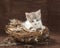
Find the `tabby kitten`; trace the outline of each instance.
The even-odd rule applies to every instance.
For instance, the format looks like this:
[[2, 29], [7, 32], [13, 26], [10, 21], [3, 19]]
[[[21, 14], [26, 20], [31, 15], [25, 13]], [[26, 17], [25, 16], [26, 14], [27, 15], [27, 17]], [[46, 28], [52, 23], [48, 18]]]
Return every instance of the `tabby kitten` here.
[[24, 26], [29, 30], [32, 32], [32, 31], [36, 31], [37, 29], [41, 29], [42, 32], [44, 28], [45, 30], [45, 26], [42, 24], [41, 15], [41, 10], [39, 10], [35, 12], [31, 12], [29, 13], [27, 12], [25, 13], [26, 17], [27, 20], [24, 22], [23, 21], [23, 26]]

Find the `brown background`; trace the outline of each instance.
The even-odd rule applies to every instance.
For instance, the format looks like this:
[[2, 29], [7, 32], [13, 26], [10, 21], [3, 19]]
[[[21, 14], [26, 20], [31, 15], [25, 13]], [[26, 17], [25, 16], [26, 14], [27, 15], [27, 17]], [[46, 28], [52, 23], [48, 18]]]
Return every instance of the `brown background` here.
[[[3, 36], [7, 34], [5, 34], [5, 30], [4, 30], [6, 25], [9, 23], [9, 19], [16, 18], [23, 21], [26, 20], [24, 12], [25, 13], [26, 12], [30, 12], [35, 11], [39, 9], [43, 10], [42, 11], [42, 20], [43, 24], [47, 26], [50, 30], [51, 35], [50, 36], [53, 40], [54, 38], [54, 40], [51, 45], [47, 46], [34, 46], [34, 48], [60, 48], [60, 0], [0, 0], [0, 41], [4, 39], [5, 36]], [[15, 46], [11, 47], [7, 47], [10, 48], [15, 48]], [[18, 48], [22, 48], [24, 47], [18, 46]], [[8, 48], [6, 47], [2, 47], [3, 48]], [[57, 42], [54, 42], [55, 41]], [[0, 47], [0, 48], [1, 48], [1, 47]]]
[[60, 31], [60, 0], [49, 0], [48, 3], [48, 22], [50, 23], [48, 23], [50, 27], [52, 30], [57, 32]]

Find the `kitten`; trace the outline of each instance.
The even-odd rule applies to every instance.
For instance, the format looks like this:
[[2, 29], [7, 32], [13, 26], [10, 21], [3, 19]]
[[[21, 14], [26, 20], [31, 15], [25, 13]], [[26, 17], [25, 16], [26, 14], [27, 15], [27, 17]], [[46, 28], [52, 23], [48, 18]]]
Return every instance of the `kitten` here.
[[45, 27], [42, 23], [41, 16], [41, 10], [39, 10], [35, 12], [29, 12], [31, 13], [26, 12], [25, 15], [26, 15], [26, 19], [27, 19], [23, 24], [28, 30], [32, 31], [36, 31], [37, 29], [41, 29], [41, 30], [45, 29]]
[[23, 28], [28, 31], [30, 32], [37, 31], [39, 29], [40, 31], [40, 28], [42, 32], [44, 28], [45, 30], [45, 26], [42, 24], [41, 15], [41, 10], [39, 10], [35, 12], [31, 12], [29, 13], [27, 12], [25, 13], [26, 17], [27, 20], [25, 22], [21, 22], [20, 20], [15, 19], [11, 19], [10, 22], [10, 27], [13, 28], [11, 29], [16, 31], [21, 29], [22, 28]]

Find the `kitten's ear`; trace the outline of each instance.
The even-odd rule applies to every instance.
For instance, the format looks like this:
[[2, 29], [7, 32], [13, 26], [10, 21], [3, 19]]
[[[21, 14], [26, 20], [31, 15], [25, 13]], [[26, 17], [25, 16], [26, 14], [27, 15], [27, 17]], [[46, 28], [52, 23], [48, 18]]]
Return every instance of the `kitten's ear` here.
[[42, 13], [41, 12], [41, 9], [40, 8], [39, 10], [35, 12], [38, 14]]
[[30, 14], [26, 12], [25, 14], [27, 19], [28, 18], [30, 17]]
[[29, 13], [25, 12], [26, 17]]

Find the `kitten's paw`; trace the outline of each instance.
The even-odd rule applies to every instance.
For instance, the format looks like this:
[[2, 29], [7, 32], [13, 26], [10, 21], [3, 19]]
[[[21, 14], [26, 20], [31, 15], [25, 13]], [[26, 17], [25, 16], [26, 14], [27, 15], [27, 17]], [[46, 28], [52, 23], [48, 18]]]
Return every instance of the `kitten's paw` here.
[[30, 30], [30, 32], [35, 32], [37, 30], [32, 27], [28, 30]]
[[45, 26], [42, 26], [42, 30], [46, 29], [45, 28]]

